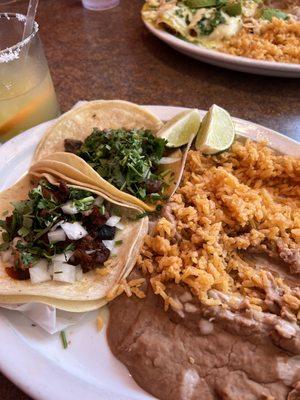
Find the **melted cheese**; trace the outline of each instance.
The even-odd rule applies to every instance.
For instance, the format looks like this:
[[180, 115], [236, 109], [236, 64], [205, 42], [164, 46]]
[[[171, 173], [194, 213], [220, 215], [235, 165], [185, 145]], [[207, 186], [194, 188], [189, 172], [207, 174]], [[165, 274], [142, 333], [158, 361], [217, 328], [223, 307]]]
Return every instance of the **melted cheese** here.
[[230, 38], [238, 33], [242, 26], [242, 21], [240, 16], [236, 17], [230, 17], [223, 13], [222, 12], [224, 19], [225, 17], [225, 23], [223, 23], [217, 26], [214, 30], [209, 36], [209, 40], [221, 41], [221, 40]]

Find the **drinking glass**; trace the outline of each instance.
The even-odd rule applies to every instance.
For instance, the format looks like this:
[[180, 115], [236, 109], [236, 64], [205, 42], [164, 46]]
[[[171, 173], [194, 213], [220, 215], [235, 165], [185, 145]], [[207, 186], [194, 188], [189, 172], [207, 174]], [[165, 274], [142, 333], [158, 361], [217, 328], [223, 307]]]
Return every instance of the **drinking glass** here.
[[119, 4], [119, 0], [82, 0], [82, 3], [85, 8], [90, 10], [97, 11], [109, 9], [114, 7], [118, 5]]
[[0, 13], [0, 143], [27, 129], [40, 123], [57, 117], [60, 113], [55, 92], [42, 46], [38, 33], [38, 24], [34, 21], [33, 33], [22, 41], [23, 28], [27, 17], [21, 14], [9, 13]]

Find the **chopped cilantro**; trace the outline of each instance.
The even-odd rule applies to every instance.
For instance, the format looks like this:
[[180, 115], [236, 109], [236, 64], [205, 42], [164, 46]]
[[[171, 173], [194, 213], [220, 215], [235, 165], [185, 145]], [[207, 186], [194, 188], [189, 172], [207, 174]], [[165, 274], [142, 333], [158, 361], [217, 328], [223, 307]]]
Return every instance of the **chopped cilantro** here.
[[61, 338], [63, 347], [65, 350], [68, 346], [68, 344], [65, 331], [62, 330], [60, 333]]
[[105, 207], [106, 206], [102, 205], [99, 207], [99, 211], [101, 215], [104, 215], [105, 213]]
[[85, 211], [89, 209], [93, 203], [94, 201], [94, 197], [92, 196], [87, 196], [89, 197], [85, 197], [79, 200], [74, 200], [74, 205], [77, 209], [79, 211]]
[[24, 225], [17, 231], [19, 232], [17, 232], [19, 236], [24, 237], [25, 237], [30, 233], [29, 229], [27, 229]]
[[10, 245], [10, 243], [5, 242], [1, 244], [0, 245], [0, 251], [5, 251], [9, 249]]
[[[0, 228], [2, 231], [2, 238], [3, 242], [0, 246], [0, 251], [5, 251], [11, 247], [11, 242], [16, 238], [20, 238], [15, 245], [16, 250], [19, 254], [19, 257], [15, 257], [15, 268], [32, 267], [39, 259], [44, 258], [50, 260], [55, 255], [74, 250], [74, 244], [63, 243], [49, 243], [46, 234], [50, 231], [53, 226], [62, 221], [73, 221], [74, 216], [64, 214], [61, 208], [63, 202], [58, 200], [55, 194], [58, 188], [41, 179], [38, 186], [31, 190], [28, 194], [28, 200], [12, 202], [14, 208], [12, 214], [0, 221]], [[94, 201], [93, 193], [83, 190], [71, 189], [67, 195], [69, 200], [72, 198], [80, 210], [85, 210], [91, 207]], [[78, 217], [81, 218], [81, 213]]]
[[92, 192], [89, 192], [85, 190], [74, 188], [69, 188], [70, 193], [69, 196], [71, 200], [79, 200], [87, 196], [91, 196], [93, 195]]
[[164, 153], [167, 142], [166, 140], [154, 136], [150, 130], [136, 129], [129, 130], [121, 129], [98, 130], [94, 128], [90, 136], [88, 136], [77, 154], [93, 167], [102, 177], [119, 189], [127, 192], [143, 200], [147, 200], [148, 196], [146, 184], [147, 180], [161, 181], [163, 187], [165, 183], [162, 176], [157, 171], [158, 164]]

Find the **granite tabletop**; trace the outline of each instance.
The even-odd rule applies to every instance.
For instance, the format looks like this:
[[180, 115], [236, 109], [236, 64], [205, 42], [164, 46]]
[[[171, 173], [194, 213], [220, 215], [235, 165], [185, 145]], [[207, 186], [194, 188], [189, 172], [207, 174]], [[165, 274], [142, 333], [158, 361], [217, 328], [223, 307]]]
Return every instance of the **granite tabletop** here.
[[[268, 77], [240, 73], [208, 65], [179, 54], [158, 39], [152, 36], [144, 27], [140, 17], [140, 10], [143, 0], [121, 0], [119, 6], [111, 10], [99, 12], [88, 11], [83, 8], [80, 0], [40, 0], [37, 19], [40, 25], [40, 33], [62, 111], [66, 111], [79, 100], [106, 99], [123, 99], [142, 104], [183, 106], [204, 109], [215, 103], [227, 109], [233, 116], [249, 120], [269, 127], [300, 141], [300, 80]], [[29, 400], [28, 396], [24, 394], [0, 373], [0, 400]], [[26, 10], [27, 1], [21, 0], [6, 6], [0, 5], [0, 11], [15, 11], [22, 12]]]

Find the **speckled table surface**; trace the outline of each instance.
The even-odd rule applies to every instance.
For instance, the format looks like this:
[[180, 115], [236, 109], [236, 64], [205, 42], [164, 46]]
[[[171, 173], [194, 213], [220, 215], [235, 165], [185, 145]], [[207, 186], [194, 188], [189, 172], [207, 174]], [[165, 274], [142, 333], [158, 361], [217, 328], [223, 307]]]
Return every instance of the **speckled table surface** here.
[[[80, 0], [40, 0], [37, 20], [40, 24], [40, 33], [43, 43], [62, 111], [66, 111], [77, 101], [83, 99], [124, 99], [142, 104], [158, 104], [193, 107], [204, 109], [215, 103], [225, 108], [234, 116], [252, 121], [269, 127], [300, 141], [300, 84], [299, 80], [258, 76], [229, 71], [196, 61], [180, 54], [155, 38], [144, 28], [140, 16], [140, 10], [143, 0], [121, 0], [119, 6], [111, 10], [96, 12], [84, 10]], [[0, 375], [0, 400], [21, 400], [30, 399], [4, 377]], [[7, 6], [0, 6], [0, 11], [25, 11], [27, 2], [22, 0]]]

